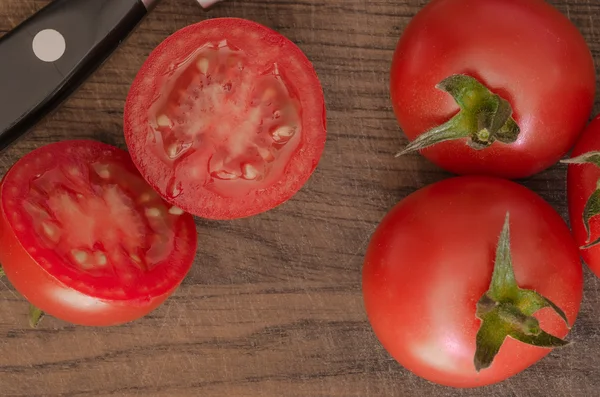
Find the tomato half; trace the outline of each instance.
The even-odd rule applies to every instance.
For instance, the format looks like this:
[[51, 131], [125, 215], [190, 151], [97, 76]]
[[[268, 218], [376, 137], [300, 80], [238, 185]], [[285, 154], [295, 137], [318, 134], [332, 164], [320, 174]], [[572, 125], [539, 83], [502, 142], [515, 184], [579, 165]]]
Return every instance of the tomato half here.
[[[580, 247], [581, 256], [590, 269], [600, 278], [600, 245], [597, 241], [600, 237], [600, 217], [598, 217], [600, 209], [600, 117], [596, 117], [588, 126], [575, 146], [571, 155], [575, 162], [569, 165], [567, 177], [568, 204], [571, 227], [575, 240]], [[586, 224], [589, 226], [589, 234]]]
[[[367, 251], [363, 272], [363, 288], [365, 307], [374, 332], [388, 352], [403, 366], [414, 373], [433, 382], [454, 387], [477, 387], [501, 381], [525, 369], [549, 353], [549, 349], [529, 345], [509, 337], [504, 340], [497, 355], [489, 367], [478, 372], [475, 367], [476, 336], [482, 323], [477, 317], [478, 302], [490, 286], [499, 238], [506, 215], [510, 214], [510, 251], [517, 287], [538, 292], [563, 310], [571, 325], [576, 321], [582, 296], [582, 269], [577, 248], [563, 219], [548, 203], [528, 189], [509, 180], [475, 176], [466, 176], [448, 179], [426, 187], [410, 195], [396, 205], [385, 217], [375, 231]], [[562, 339], [568, 332], [568, 327], [558, 314], [547, 308], [534, 313], [543, 331]]]
[[125, 151], [95, 141], [66, 141], [45, 146], [26, 155], [7, 172], [0, 186], [0, 262], [10, 282], [31, 303], [50, 315], [75, 324], [99, 326], [113, 325], [134, 320], [145, 315], [160, 305], [179, 285], [191, 267], [196, 251], [196, 230], [192, 216], [164, 202], [143, 179]]
[[288, 200], [305, 184], [317, 166], [326, 141], [326, 114], [322, 88], [312, 65], [299, 48], [281, 34], [251, 21], [231, 18], [218, 18], [204, 21], [184, 28], [168, 38], [152, 52], [135, 79], [127, 99], [125, 110], [125, 137], [134, 162], [146, 179], [167, 201], [197, 216], [215, 219], [231, 219], [251, 216], [268, 210]]
[[[530, 176], [556, 163], [573, 145], [589, 119], [594, 101], [596, 82], [594, 62], [587, 44], [578, 29], [561, 13], [543, 0], [431, 0], [412, 20], [403, 33], [396, 48], [391, 68], [391, 96], [394, 110], [400, 126], [412, 144], [436, 127], [444, 126], [462, 110], [454, 96], [463, 96], [464, 114], [470, 116], [454, 123], [452, 131], [442, 127], [437, 136], [450, 139], [420, 150], [423, 155], [437, 165], [453, 173], [490, 175], [513, 179]], [[497, 114], [495, 104], [484, 101], [493, 97], [457, 91], [451, 94], [445, 79], [456, 75], [464, 75], [474, 78], [506, 103], [507, 108]], [[497, 129], [512, 117], [519, 128], [518, 135], [505, 136]]]

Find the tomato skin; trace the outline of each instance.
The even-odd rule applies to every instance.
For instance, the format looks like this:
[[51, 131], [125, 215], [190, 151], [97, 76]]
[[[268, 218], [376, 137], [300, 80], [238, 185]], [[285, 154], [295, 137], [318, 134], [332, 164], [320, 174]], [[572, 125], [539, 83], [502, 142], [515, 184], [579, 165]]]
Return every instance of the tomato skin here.
[[[197, 240], [195, 224], [192, 216], [165, 204], [144, 180], [133, 164], [127, 152], [107, 144], [88, 140], [73, 140], [49, 144], [27, 154], [10, 168], [0, 183], [0, 263], [9, 281], [29, 302], [46, 313], [67, 322], [85, 326], [113, 326], [136, 320], [148, 314], [164, 302], [179, 286], [191, 267], [195, 256]], [[135, 238], [117, 229], [117, 217], [128, 217], [126, 211], [152, 217], [152, 230], [160, 230], [161, 237], [173, 240], [173, 245], [165, 246], [163, 253], [157, 252], [159, 245], [153, 244], [144, 252], [144, 268], [115, 260], [115, 251], [106, 239], [106, 230], [118, 235], [120, 247], [128, 254], [139, 253], [128, 251], [128, 240]], [[67, 218], [72, 222], [64, 223], [58, 208], [51, 206], [51, 200], [63, 189], [78, 199], [76, 208], [69, 206], [65, 212], [71, 214], [95, 208], [85, 205], [93, 200], [107, 200], [102, 194], [107, 185], [109, 190], [117, 186], [131, 199], [131, 207], [115, 207], [113, 201], [98, 210], [85, 213], [85, 218]], [[60, 229], [60, 238], [52, 244], [40, 237], [39, 219], [26, 209], [34, 205], [32, 190], [44, 188], [40, 180], [55, 189], [43, 192], [47, 195], [44, 204], [48, 218], [42, 218], [41, 223], [50, 220]], [[73, 250], [86, 250], [91, 247], [73, 244], [69, 236], [84, 236], [94, 225], [93, 247], [85, 260], [77, 265], [65, 255], [72, 254]], [[55, 170], [82, 170], [76, 166], [83, 166], [90, 172], [61, 174]], [[169, 222], [165, 229], [158, 229], [155, 219], [164, 219]], [[97, 253], [105, 253], [104, 260], [100, 265], [92, 261]], [[159, 211], [159, 207], [175, 211], [149, 215], [147, 209]], [[134, 231], [145, 237], [155, 237], [147, 229]], [[115, 174], [91, 175], [104, 170], [116, 170]], [[107, 165], [116, 168], [94, 168], [95, 165]]]
[[[199, 217], [218, 220], [226, 220], [250, 217], [267, 211], [282, 204], [294, 196], [305, 184], [317, 168], [326, 143], [326, 108], [322, 88], [313, 66], [300, 49], [288, 39], [279, 33], [252, 21], [236, 18], [214, 18], [183, 28], [166, 39], [152, 52], [138, 73], [128, 94], [124, 114], [124, 126], [126, 142], [134, 162], [146, 180], [167, 201]], [[156, 76], [164, 76], [179, 59], [185, 58], [208, 42], [217, 42], [225, 40], [246, 52], [249, 58], [260, 64], [276, 63], [292, 87], [288, 87], [302, 104], [302, 140], [285, 166], [278, 171], [282, 176], [266, 187], [257, 187], [245, 195], [230, 197], [218, 194], [206, 188], [204, 181], [196, 181], [187, 176], [183, 177], [169, 166], [165, 166], [160, 157], [148, 149], [147, 135], [150, 130], [148, 110], [157, 99], [161, 87]], [[181, 187], [177, 194], [170, 194], [169, 189], [173, 177]]]
[[594, 62], [586, 42], [575, 26], [561, 13], [543, 0], [432, 0], [411, 21], [398, 42], [391, 68], [391, 96], [394, 110], [400, 127], [411, 141], [423, 133], [446, 122], [459, 110], [451, 95], [434, 88], [443, 79], [454, 74], [468, 74], [478, 79], [494, 92], [508, 100], [512, 106], [514, 117], [521, 129], [519, 139], [513, 145], [496, 142], [486, 149], [476, 151], [467, 146], [464, 139], [439, 144], [423, 150], [422, 154], [438, 166], [457, 174], [480, 174], [514, 179], [533, 175], [556, 163], [573, 145], [589, 119], [594, 100], [596, 80]]
[[[586, 163], [588, 164], [577, 164], [569, 165], [567, 173], [567, 181], [568, 203], [570, 222], [574, 238], [579, 247], [585, 246], [588, 242], [583, 219], [583, 214], [586, 203], [591, 195], [597, 188], [597, 184], [600, 179], [600, 169], [597, 165]], [[576, 157], [589, 152], [600, 151], [600, 116], [597, 116], [588, 126], [575, 146], [571, 155], [572, 158]], [[597, 245], [587, 249], [580, 248], [580, 254], [583, 259], [589, 268], [594, 272], [596, 276], [600, 277], [600, 246]], [[589, 220], [591, 235], [591, 242], [600, 237], [600, 219], [597, 217], [593, 217]]]
[[[178, 287], [176, 286], [162, 295], [136, 301], [112, 301], [100, 299], [85, 295], [64, 284], [45, 270], [30, 256], [19, 242], [8, 224], [3, 210], [0, 222], [0, 263], [4, 264], [3, 269], [14, 287], [32, 304], [50, 315], [73, 324], [87, 326], [111, 326], [129, 322], [142, 317], [159, 307]], [[11, 266], [14, 262], [17, 266]]]
[[[476, 317], [476, 303], [489, 287], [498, 239], [507, 210], [511, 220], [511, 249], [516, 280], [520, 288], [533, 289], [558, 305], [566, 314], [571, 324], [576, 320], [582, 296], [582, 270], [577, 248], [564, 221], [548, 203], [526, 188], [508, 180], [477, 176], [464, 176], [445, 180], [421, 189], [402, 200], [385, 216], [372, 237], [366, 256], [363, 271], [363, 290], [365, 307], [374, 332], [388, 352], [404, 367], [429, 381], [453, 387], [477, 387], [499, 382], [525, 369], [548, 354], [550, 350], [531, 346], [507, 338], [491, 366], [477, 374], [473, 363], [476, 335], [481, 322]], [[544, 331], [563, 338], [569, 330], [559, 316], [546, 308], [536, 314]]]

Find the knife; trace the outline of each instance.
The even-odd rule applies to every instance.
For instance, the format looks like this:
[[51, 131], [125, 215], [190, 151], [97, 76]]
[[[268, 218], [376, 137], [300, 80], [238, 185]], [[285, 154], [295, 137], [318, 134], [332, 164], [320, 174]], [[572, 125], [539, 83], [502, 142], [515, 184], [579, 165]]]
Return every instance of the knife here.
[[[49, 113], [55, 109], [78, 88], [93, 73], [101, 66], [160, 0], [54, 0], [0, 39], [0, 150], [4, 149], [23, 135]], [[198, 0], [201, 6], [208, 7], [220, 0]]]

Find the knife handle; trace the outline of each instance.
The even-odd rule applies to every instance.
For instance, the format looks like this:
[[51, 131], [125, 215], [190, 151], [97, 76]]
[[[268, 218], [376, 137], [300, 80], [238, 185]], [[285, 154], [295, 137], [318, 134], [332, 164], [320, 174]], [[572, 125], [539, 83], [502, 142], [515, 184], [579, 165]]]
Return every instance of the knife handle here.
[[79, 87], [113, 52], [146, 15], [149, 7], [158, 1], [140, 0], [55, 0], [0, 39], [0, 150], [7, 147], [53, 110]]

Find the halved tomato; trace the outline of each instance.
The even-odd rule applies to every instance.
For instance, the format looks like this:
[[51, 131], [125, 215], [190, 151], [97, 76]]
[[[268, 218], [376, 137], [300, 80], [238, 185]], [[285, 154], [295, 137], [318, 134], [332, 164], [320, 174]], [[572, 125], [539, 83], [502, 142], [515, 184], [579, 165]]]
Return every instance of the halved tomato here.
[[123, 323], [142, 317], [157, 307], [176, 289], [190, 269], [195, 255], [197, 238], [193, 217], [163, 201], [142, 178], [125, 151], [95, 141], [65, 141], [45, 146], [30, 153], [17, 162], [6, 174], [0, 186], [0, 262], [9, 280], [31, 303], [50, 315], [75, 324], [101, 326]]
[[290, 199], [308, 180], [317, 166], [326, 141], [326, 114], [322, 88], [312, 65], [300, 49], [281, 34], [254, 22], [230, 17], [203, 21], [180, 30], [168, 38], [152, 52], [135, 79], [127, 99], [124, 118], [126, 140], [134, 162], [145, 178], [167, 201], [197, 216], [214, 219], [231, 219], [251, 216], [268, 210]]

